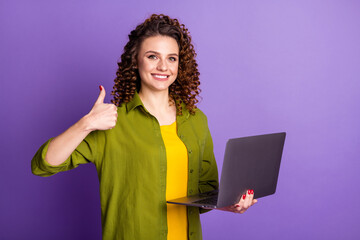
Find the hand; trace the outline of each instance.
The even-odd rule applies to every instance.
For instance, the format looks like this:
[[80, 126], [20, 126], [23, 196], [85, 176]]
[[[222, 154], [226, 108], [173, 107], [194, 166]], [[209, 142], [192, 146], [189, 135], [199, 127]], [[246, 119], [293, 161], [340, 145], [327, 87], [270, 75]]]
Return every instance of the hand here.
[[254, 195], [254, 191], [252, 190], [248, 190], [246, 194], [243, 195], [238, 203], [231, 206], [220, 208], [217, 209], [220, 210], [227, 211], [231, 212], [238, 213], [242, 214], [243, 213], [250, 207], [256, 203], [257, 203], [257, 199], [253, 199]]
[[114, 128], [116, 124], [118, 115], [117, 112], [117, 108], [114, 104], [110, 104], [104, 103], [104, 99], [106, 94], [105, 90], [101, 85], [100, 88], [100, 93], [98, 98], [92, 108], [90, 112], [86, 115], [88, 128], [92, 131], [97, 130], [106, 130]]

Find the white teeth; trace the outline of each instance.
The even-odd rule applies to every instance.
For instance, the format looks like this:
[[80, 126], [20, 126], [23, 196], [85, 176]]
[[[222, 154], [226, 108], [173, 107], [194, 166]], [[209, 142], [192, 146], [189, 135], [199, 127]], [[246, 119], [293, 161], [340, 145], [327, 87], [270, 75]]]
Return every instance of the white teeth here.
[[159, 78], [163, 78], [163, 79], [167, 78], [167, 76], [159, 75], [154, 75], [154, 77]]

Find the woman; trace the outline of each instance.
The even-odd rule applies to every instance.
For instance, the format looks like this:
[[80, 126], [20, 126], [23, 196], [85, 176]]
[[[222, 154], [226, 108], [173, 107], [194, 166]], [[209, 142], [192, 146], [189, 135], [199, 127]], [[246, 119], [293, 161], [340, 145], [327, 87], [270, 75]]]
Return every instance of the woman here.
[[[132, 31], [121, 58], [113, 91], [114, 99], [111, 104], [104, 103], [105, 89], [100, 85], [100, 94], [91, 111], [63, 133], [56, 137], [47, 141], [37, 152], [32, 161], [32, 170], [35, 175], [47, 176], [74, 168], [81, 164], [91, 162], [95, 164], [99, 176], [103, 234], [103, 239], [202, 239], [199, 214], [209, 210], [166, 204], [166, 200], [213, 190], [218, 188], [218, 177], [211, 136], [207, 124], [206, 116], [195, 106], [199, 92], [199, 74], [195, 57], [195, 53], [188, 30], [176, 20], [164, 15], [153, 15]], [[221, 210], [242, 213], [257, 201], [253, 199], [253, 193], [250, 189], [237, 205], [226, 207]]]

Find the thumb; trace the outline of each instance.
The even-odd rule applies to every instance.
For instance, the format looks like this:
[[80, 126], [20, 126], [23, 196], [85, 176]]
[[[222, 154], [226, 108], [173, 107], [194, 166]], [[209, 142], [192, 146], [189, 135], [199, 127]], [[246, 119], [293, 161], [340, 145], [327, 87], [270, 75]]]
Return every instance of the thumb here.
[[97, 100], [96, 100], [95, 104], [104, 103], [104, 101], [106, 93], [104, 87], [100, 85], [99, 87], [100, 89], [100, 93]]

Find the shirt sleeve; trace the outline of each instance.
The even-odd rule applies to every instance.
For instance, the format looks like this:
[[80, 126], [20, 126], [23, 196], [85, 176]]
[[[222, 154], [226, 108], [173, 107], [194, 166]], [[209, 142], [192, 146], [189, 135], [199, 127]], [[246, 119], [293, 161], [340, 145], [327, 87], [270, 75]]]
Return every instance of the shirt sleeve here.
[[96, 158], [96, 148], [97, 144], [96, 143], [95, 132], [91, 132], [78, 146], [72, 153], [66, 161], [59, 165], [54, 166], [45, 161], [45, 158], [49, 145], [53, 138], [50, 139], [43, 144], [36, 153], [33, 158], [31, 162], [31, 169], [33, 174], [44, 177], [50, 176], [55, 174], [59, 172], [70, 170], [75, 168], [81, 164], [85, 164], [90, 162], [94, 162]]
[[[218, 180], [218, 171], [216, 162], [213, 150], [213, 143], [209, 128], [208, 128], [206, 116], [205, 117], [206, 134], [206, 138], [203, 157], [201, 165], [199, 181], [199, 192], [202, 193], [217, 190], [219, 185]], [[210, 210], [200, 208], [199, 210], [201, 214]]]

